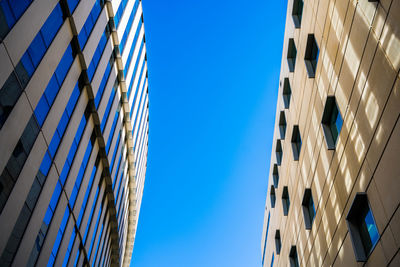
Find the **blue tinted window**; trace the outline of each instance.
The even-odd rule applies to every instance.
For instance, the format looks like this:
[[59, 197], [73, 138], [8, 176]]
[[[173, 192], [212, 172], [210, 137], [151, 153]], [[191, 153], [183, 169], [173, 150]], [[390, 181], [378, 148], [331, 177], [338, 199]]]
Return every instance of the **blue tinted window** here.
[[101, 204], [98, 214], [98, 215], [95, 226], [93, 233], [93, 234], [90, 245], [88, 252], [88, 257], [89, 259], [93, 248], [94, 242], [97, 232], [98, 227], [100, 220], [102, 212], [102, 204]]
[[71, 96], [66, 108], [67, 114], [68, 112], [69, 117], [71, 117], [76, 103], [79, 97], [80, 93], [79, 87], [77, 82]]
[[54, 157], [58, 148], [59, 144], [61, 140], [59, 135], [57, 131], [56, 131], [53, 136], [49, 146], [48, 150], [50, 153], [52, 157]]
[[111, 162], [110, 163], [110, 172], [111, 172], [114, 165], [116, 155], [118, 150], [120, 138], [121, 133], [119, 132], [118, 136], [114, 150]]
[[[0, 5], [2, 14], [4, 15], [7, 23], [10, 29], [14, 24], [15, 22], [16, 21], [11, 11], [11, 9], [9, 5], [9, 1], [7, 0], [2, 0], [4, 1], [0, 1]], [[5, 36], [5, 32], [4, 34], [3, 38]]]
[[42, 126], [45, 119], [50, 108], [45, 97], [43, 96], [42, 96], [34, 112], [36, 118], [40, 126]]
[[86, 190], [82, 206], [80, 212], [77, 222], [77, 225], [80, 227], [82, 217], [87, 204], [87, 201], [89, 196], [90, 190], [91, 190], [94, 178], [97, 168], [98, 167], [94, 166], [91, 174], [88, 186]]
[[76, 7], [79, 2], [79, 0], [67, 0], [67, 3], [70, 10], [71, 14], [73, 13]]
[[[120, 165], [122, 160], [122, 156], [123, 152], [121, 148], [121, 152], [120, 155], [116, 169], [115, 175], [113, 181], [112, 188], [114, 189], [118, 173]], [[119, 143], [119, 138], [118, 141], [117, 143]], [[114, 158], [113, 160], [112, 162], [114, 162]], [[114, 163], [110, 163], [112, 164]], [[111, 169], [112, 171], [112, 168]]]
[[[90, 225], [90, 224], [92, 220], [93, 215], [97, 200], [99, 191], [99, 187], [97, 187], [96, 193], [92, 206], [89, 218], [88, 223], [86, 227], [85, 233], [83, 239], [83, 243], [86, 244], [86, 240]], [[100, 187], [100, 184], [99, 185]]]
[[144, 42], [142, 41], [140, 49], [138, 55], [136, 59], [136, 61], [133, 72], [131, 81], [130, 82], [128, 89], [128, 99], [129, 99], [131, 94], [134, 81], [134, 77], [135, 77], [140, 60], [142, 52], [144, 46]]
[[98, 0], [97, 0], [94, 5], [87, 19], [78, 36], [78, 41], [82, 50], [83, 50], [86, 44], [88, 37], [89, 37], [95, 23], [100, 13], [101, 9], [100, 1]]
[[77, 146], [75, 142], [76, 141], [73, 141], [69, 152], [67, 158], [68, 161], [70, 165], [72, 164], [77, 148]]
[[62, 266], [65, 267], [67, 266], [69, 258], [70, 258], [70, 256], [72, 249], [73, 244], [75, 240], [76, 232], [75, 228], [73, 228], [73, 232], [72, 232], [69, 244], [67, 248], [67, 251], [65, 257], [64, 255], [64, 260]]
[[[115, 204], [116, 204], [119, 194], [121, 185], [122, 183], [124, 171], [123, 173], [122, 171], [118, 185], [118, 187], [116, 192], [116, 196], [114, 202], [115, 200]], [[113, 186], [115, 183], [114, 181]]]
[[115, 130], [116, 125], [118, 121], [119, 113], [119, 111], [117, 111], [114, 118], [110, 133], [110, 135], [109, 135], [106, 147], [106, 151], [107, 155], [108, 155], [112, 139], [113, 139], [113, 137]]
[[21, 61], [22, 63], [29, 76], [31, 76], [35, 70], [35, 68], [29, 55], [29, 53], [26, 53], [22, 56]]
[[[127, 72], [130, 66], [132, 59], [131, 61], [134, 52], [137, 41], [142, 24], [142, 20], [140, 20], [140, 21], [136, 30], [136, 31], [132, 44], [129, 54], [127, 58], [124, 70], [124, 76], [126, 77]], [[140, 54], [139, 52], [138, 56], [138, 58]]]
[[55, 72], [55, 73], [60, 86], [61, 85], [71, 65], [73, 61], [73, 55], [71, 45], [69, 45], [66, 50]]
[[114, 100], [114, 98], [116, 91], [114, 89], [116, 88], [113, 88], [113, 89], [109, 98], [102, 121], [101, 120], [101, 125], [100, 125], [102, 133], [103, 133], [105, 124], [106, 124], [107, 118], [108, 118], [111, 107]]
[[62, 187], [61, 187], [60, 183], [57, 183], [57, 184], [54, 190], [49, 206], [52, 210], [53, 211], [54, 211], [57, 205], [59, 197], [61, 194]]
[[99, 103], [105, 88], [111, 69], [110, 64], [107, 65], [107, 66], [101, 82], [97, 93], [94, 101], [95, 103], [96, 108], [98, 108]]
[[70, 166], [68, 162], [65, 162], [65, 163], [62, 170], [60, 177], [60, 180], [63, 185], [64, 185], [65, 182], [67, 178], [69, 172]]
[[365, 219], [365, 223], [371, 240], [372, 246], [373, 247], [377, 242], [379, 238], [379, 236], [378, 231], [373, 218], [371, 210], [369, 210], [366, 215]]
[[31, 2], [32, 1], [26, 0], [13, 0], [8, 2], [11, 4], [11, 8], [16, 19], [17, 19], [22, 16], [22, 15], [27, 8]]
[[59, 85], [55, 76], [56, 75], [53, 75], [48, 84], [45, 90], [44, 94], [46, 97], [48, 101], [48, 102], [50, 106], [53, 102], [58, 92], [59, 86]]
[[28, 49], [28, 51], [31, 57], [34, 66], [37, 66], [41, 60], [46, 50], [46, 47], [43, 39], [42, 38], [41, 34], [38, 34], [34, 39]]
[[59, 124], [57, 128], [57, 131], [61, 134], [63, 134], [68, 124], [69, 120], [69, 118], [65, 111], [60, 120]]
[[58, 3], [44, 24], [41, 29], [42, 36], [47, 47], [51, 44], [52, 41], [59, 29], [63, 22], [62, 11], [60, 6]]
[[48, 208], [45, 215], [43, 222], [47, 225], [49, 225], [53, 214], [52, 210]]
[[50, 157], [48, 153], [46, 152], [41, 164], [40, 168], [39, 169], [45, 177], [46, 176], [47, 176], [49, 170], [51, 165], [51, 161], [52, 162]]

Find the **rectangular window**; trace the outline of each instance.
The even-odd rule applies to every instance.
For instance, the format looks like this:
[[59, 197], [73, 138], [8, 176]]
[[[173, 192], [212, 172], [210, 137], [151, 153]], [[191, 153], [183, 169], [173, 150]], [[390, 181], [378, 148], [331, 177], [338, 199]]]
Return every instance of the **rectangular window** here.
[[285, 139], [286, 127], [286, 121], [285, 112], [283, 111], [280, 112], [279, 123], [279, 127], [280, 135], [281, 139]]
[[293, 157], [295, 161], [298, 161], [300, 156], [301, 149], [302, 143], [301, 137], [298, 125], [295, 125], [293, 128], [292, 136], [291, 141], [293, 153]]
[[295, 0], [293, 1], [292, 16], [295, 27], [296, 28], [300, 28], [301, 24], [303, 8], [303, 0]]
[[277, 140], [276, 147], [276, 157], [277, 165], [280, 166], [282, 161], [283, 153], [282, 149], [281, 140]]
[[275, 164], [273, 166], [273, 177], [274, 187], [277, 188], [278, 188], [279, 180], [279, 175], [278, 166], [279, 165]]
[[312, 193], [310, 188], [307, 188], [305, 191], [302, 202], [303, 218], [304, 216], [305, 228], [308, 230], [310, 230], [312, 226], [313, 221], [315, 216], [315, 208], [312, 196]]
[[288, 109], [290, 106], [291, 93], [291, 89], [290, 85], [289, 78], [285, 77], [287, 78], [284, 78], [283, 93], [283, 101], [285, 109]]
[[290, 38], [288, 43], [288, 47], [287, 58], [289, 70], [290, 72], [294, 72], [295, 68], [296, 59], [297, 53], [297, 51], [294, 40], [293, 38]]
[[314, 78], [316, 73], [317, 64], [319, 55], [319, 49], [317, 43], [315, 39], [314, 34], [308, 34], [307, 42], [306, 46], [305, 57], [304, 56], [305, 63], [309, 78]]
[[276, 254], [279, 255], [281, 250], [281, 241], [280, 230], [276, 230], [275, 237], [275, 238]]
[[346, 219], [350, 234], [356, 259], [359, 262], [365, 262], [368, 258], [375, 246], [379, 240], [380, 236], [370, 207], [366, 193], [357, 193], [348, 213]]
[[328, 96], [326, 101], [324, 110], [322, 118], [322, 125], [326, 142], [328, 149], [335, 149], [338, 138], [343, 124], [343, 120], [334, 96]]
[[271, 207], [273, 208], [275, 207], [276, 197], [275, 193], [275, 189], [273, 185], [271, 185], [270, 189], [270, 193]]
[[297, 252], [296, 246], [292, 246], [289, 253], [289, 257], [290, 267], [299, 267], [298, 257]]
[[289, 187], [285, 186], [283, 188], [282, 196], [282, 200], [283, 210], [284, 216], [287, 216], [289, 211], [290, 203], [288, 188]]

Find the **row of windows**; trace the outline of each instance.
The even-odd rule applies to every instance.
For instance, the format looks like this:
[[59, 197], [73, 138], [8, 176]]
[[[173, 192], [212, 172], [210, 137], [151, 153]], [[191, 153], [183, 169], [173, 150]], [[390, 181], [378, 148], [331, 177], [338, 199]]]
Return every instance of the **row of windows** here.
[[[133, 41], [131, 47], [129, 54], [127, 58], [126, 63], [124, 69], [124, 74], [125, 80], [127, 77], [127, 72], [129, 69], [132, 62], [132, 56], [133, 56], [137, 41], [138, 41], [139, 34], [142, 27], [143, 21], [140, 19], [139, 23], [137, 27]], [[140, 49], [137, 57], [138, 59], [140, 56], [140, 51], [141, 53]], [[134, 77], [133, 75], [132, 78]]]
[[[14, 71], [10, 75], [4, 84], [0, 91], [0, 130], [4, 124], [29, 81], [57, 33], [63, 22], [63, 16], [60, 4], [57, 4], [38, 33], [33, 40], [17, 65]], [[2, 1], [0, 4], [5, 2]]]
[[101, 6], [100, 0], [96, 0], [93, 7], [84, 24], [79, 34], [78, 35], [78, 40], [81, 50], [83, 50], [97, 20], [100, 14], [102, 9], [102, 4]]
[[[368, 200], [366, 193], [357, 193], [351, 206], [346, 219], [355, 255], [357, 261], [362, 262], [366, 261], [380, 238], [376, 224]], [[306, 229], [310, 229], [315, 216], [315, 208], [311, 193], [311, 189], [306, 189], [304, 195], [302, 203], [303, 212], [306, 228]], [[297, 251], [296, 246], [291, 246], [289, 257], [290, 266], [299, 266]], [[281, 250], [282, 242], [280, 230], [278, 228], [275, 232], [275, 251], [278, 256]], [[267, 232], [269, 225], [269, 219], [268, 217]], [[264, 248], [264, 254], [265, 252], [265, 246]]]
[[33, 1], [34, 0], [4, 0], [0, 1], [0, 39], [4, 39], [5, 37], [13, 26], [14, 26], [16, 22], [23, 14], [28, 7]]
[[87, 70], [87, 74], [90, 82], [91, 80], [92, 82], [93, 77], [99, 63], [101, 57], [103, 53], [105, 47], [107, 43], [108, 37], [110, 36], [110, 32], [108, 24], [107, 25], [105, 28], [105, 30], [102, 34], [96, 49], [94, 53], [91, 61], [89, 65]]
[[121, 55], [123, 54], [126, 44], [129, 33], [130, 33], [133, 22], [136, 15], [136, 11], [137, 11], [139, 5], [139, 1], [137, 0], [135, 0], [135, 3], [132, 10], [129, 18], [125, 29], [119, 45], [119, 50]]
[[[128, 99], [130, 99], [130, 97], [132, 90], [133, 85], [136, 75], [140, 60], [141, 56], [142, 58], [142, 53], [144, 46], [144, 41], [142, 41], [139, 51], [138, 56], [137, 56], [134, 68], [133, 73], [131, 77], [131, 78], [127, 93]], [[144, 66], [144, 63], [143, 64]]]
[[[308, 33], [305, 53], [304, 60], [309, 78], [314, 78], [315, 76], [318, 58], [319, 56], [319, 49], [317, 43], [315, 39], [314, 34], [309, 34]], [[290, 72], [294, 72], [296, 63], [297, 51], [295, 43], [293, 38], [289, 38], [287, 56], [288, 67]]]

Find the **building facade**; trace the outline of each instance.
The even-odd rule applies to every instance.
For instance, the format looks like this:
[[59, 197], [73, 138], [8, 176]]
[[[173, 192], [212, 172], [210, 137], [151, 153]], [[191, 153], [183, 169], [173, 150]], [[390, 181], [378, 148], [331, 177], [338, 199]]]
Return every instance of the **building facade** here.
[[135, 0], [1, 0], [0, 5], [0, 209], [0, 266], [129, 266], [132, 253], [146, 172], [148, 139], [148, 82], [145, 39], [141, 0]]
[[400, 144], [400, 0], [289, 0], [288, 4], [275, 125], [261, 246], [261, 266], [400, 266], [400, 166], [399, 162]]

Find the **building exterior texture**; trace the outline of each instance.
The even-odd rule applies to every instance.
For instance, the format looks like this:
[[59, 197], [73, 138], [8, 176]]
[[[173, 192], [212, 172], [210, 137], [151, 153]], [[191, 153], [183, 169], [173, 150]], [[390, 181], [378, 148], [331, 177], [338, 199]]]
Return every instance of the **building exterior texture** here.
[[262, 266], [400, 266], [400, 163], [399, 159], [400, 147], [400, 0], [289, 0], [288, 4], [274, 136], [261, 245]]
[[0, 266], [128, 266], [131, 259], [146, 172], [148, 139], [148, 83], [142, 5], [140, 0], [0, 0], [0, 227]]

